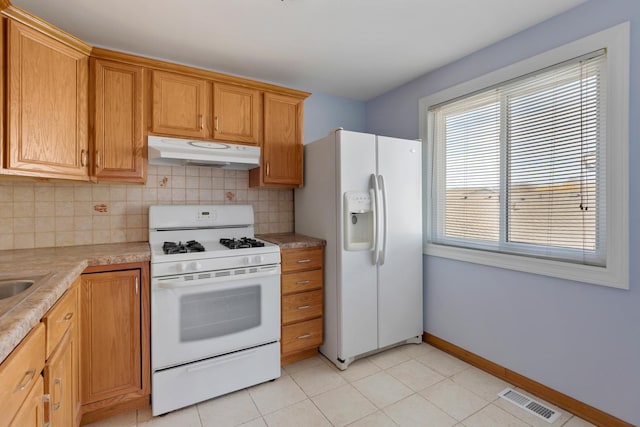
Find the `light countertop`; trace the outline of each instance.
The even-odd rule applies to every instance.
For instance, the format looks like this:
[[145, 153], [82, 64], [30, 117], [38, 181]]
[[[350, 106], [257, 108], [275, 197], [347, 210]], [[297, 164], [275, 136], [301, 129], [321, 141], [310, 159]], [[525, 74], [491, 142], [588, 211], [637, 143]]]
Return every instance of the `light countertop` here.
[[297, 233], [273, 233], [271, 234], [262, 234], [255, 236], [258, 238], [278, 245], [282, 249], [293, 249], [317, 247], [325, 246], [327, 241]]
[[55, 303], [82, 272], [88, 266], [142, 262], [150, 260], [150, 251], [148, 242], [125, 243], [47, 248], [8, 250], [0, 251], [0, 280], [5, 279], [46, 275], [41, 286], [17, 305], [10, 311], [0, 317], [0, 364]]

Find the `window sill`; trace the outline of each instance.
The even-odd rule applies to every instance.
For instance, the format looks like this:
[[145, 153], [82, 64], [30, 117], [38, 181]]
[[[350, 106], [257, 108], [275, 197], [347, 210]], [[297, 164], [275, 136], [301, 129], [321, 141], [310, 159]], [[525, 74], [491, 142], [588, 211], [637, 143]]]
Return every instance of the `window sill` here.
[[606, 267], [591, 266], [559, 261], [524, 256], [499, 253], [427, 243], [424, 248], [424, 255], [434, 256], [496, 267], [552, 277], [621, 289], [629, 289], [628, 269], [625, 268], [625, 263], [620, 260], [611, 263]]

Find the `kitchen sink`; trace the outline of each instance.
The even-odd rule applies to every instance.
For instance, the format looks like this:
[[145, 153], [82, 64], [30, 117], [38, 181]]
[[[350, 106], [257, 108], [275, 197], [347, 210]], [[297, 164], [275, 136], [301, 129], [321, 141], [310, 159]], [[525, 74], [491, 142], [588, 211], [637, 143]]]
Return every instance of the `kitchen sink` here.
[[0, 300], [16, 296], [30, 288], [35, 282], [32, 280], [5, 280], [0, 282]]
[[24, 277], [17, 276], [0, 275], [0, 318], [7, 314], [38, 289], [44, 284], [50, 282], [51, 273], [31, 275]]

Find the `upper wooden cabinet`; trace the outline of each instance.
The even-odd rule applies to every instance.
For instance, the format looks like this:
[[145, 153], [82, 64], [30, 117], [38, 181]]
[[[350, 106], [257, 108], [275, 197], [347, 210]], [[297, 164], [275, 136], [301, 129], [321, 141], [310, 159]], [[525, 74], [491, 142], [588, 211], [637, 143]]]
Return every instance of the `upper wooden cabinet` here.
[[18, 175], [87, 180], [89, 175], [88, 164], [88, 54], [73, 47], [66, 43], [9, 18], [7, 25], [7, 135], [5, 161], [3, 173]]
[[264, 93], [264, 138], [262, 146], [262, 152], [261, 167], [250, 170], [249, 179], [249, 186], [254, 187], [258, 186], [265, 187], [302, 187], [303, 180], [303, 99], [295, 97], [269, 93]]
[[152, 76], [152, 116], [151, 131], [155, 133], [186, 137], [205, 138], [209, 133], [205, 123], [208, 112], [207, 80], [175, 73], [154, 70]]
[[145, 182], [147, 153], [143, 130], [143, 67], [114, 61], [92, 58], [91, 62], [92, 126], [93, 130], [92, 157], [92, 174], [97, 181], [126, 182]]
[[209, 139], [258, 145], [261, 139], [261, 94], [259, 90], [236, 85], [214, 82], [201, 78], [176, 73], [154, 70], [152, 78], [152, 115], [151, 132], [179, 137]]
[[256, 145], [260, 145], [261, 125], [261, 108], [262, 104], [259, 90], [234, 85], [218, 83], [213, 84], [214, 89], [213, 102], [213, 138], [216, 140], [237, 142]]

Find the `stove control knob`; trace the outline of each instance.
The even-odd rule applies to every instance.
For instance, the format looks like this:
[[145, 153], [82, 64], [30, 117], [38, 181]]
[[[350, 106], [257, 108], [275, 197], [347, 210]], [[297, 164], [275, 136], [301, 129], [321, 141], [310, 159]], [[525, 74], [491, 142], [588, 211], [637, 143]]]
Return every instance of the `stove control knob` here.
[[247, 256], [242, 258], [242, 263], [245, 265], [250, 265], [250, 257]]
[[186, 267], [184, 263], [178, 263], [180, 264], [176, 264], [176, 268], [177, 272], [184, 272]]
[[262, 263], [264, 261], [264, 257], [262, 255], [258, 255], [254, 257], [254, 262], [260, 264], [258, 263]]

